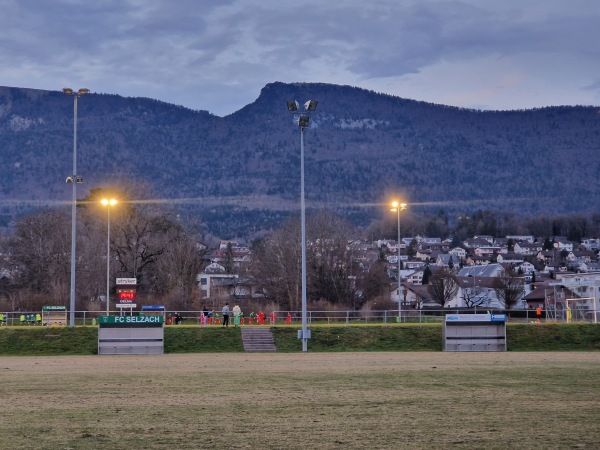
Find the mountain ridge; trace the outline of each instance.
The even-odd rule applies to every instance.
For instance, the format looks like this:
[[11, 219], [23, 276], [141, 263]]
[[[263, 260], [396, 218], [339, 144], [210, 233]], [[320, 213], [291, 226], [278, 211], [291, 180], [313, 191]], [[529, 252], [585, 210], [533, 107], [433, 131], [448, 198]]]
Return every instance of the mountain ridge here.
[[[318, 83], [271, 83], [262, 88], [255, 101], [224, 117], [147, 98], [127, 98], [112, 94], [88, 94], [78, 100], [78, 173], [86, 179], [78, 197], [83, 198], [90, 188], [103, 187], [138, 179], [153, 185], [160, 198], [169, 199], [190, 214], [198, 215], [213, 233], [226, 237], [268, 229], [299, 206], [300, 134], [285, 106], [285, 100], [319, 100], [318, 110], [311, 117], [312, 126], [305, 134], [306, 199], [308, 208], [328, 208], [347, 212], [363, 224], [380, 215], [381, 205], [393, 195], [401, 194], [412, 204], [430, 204], [457, 212], [477, 207], [533, 214], [587, 213], [594, 211], [600, 197], [599, 108], [590, 106], [562, 106], [510, 111], [479, 111], [400, 98], [359, 88]], [[0, 87], [0, 166], [4, 175], [0, 181], [5, 225], [18, 214], [28, 211], [32, 202], [69, 202], [70, 190], [63, 180], [72, 173], [73, 145], [73, 99], [59, 92], [22, 88]]]

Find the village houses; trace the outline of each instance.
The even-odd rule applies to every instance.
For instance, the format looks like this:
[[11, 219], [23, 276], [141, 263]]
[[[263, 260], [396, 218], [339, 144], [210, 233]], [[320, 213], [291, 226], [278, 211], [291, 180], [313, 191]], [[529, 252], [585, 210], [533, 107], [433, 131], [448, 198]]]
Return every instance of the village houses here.
[[[452, 308], [479, 307], [500, 309], [504, 307], [497, 291], [498, 278], [508, 274], [522, 280], [522, 294], [512, 308], [529, 308], [539, 303], [542, 293], [547, 306], [566, 308], [566, 303], [556, 291], [556, 282], [567, 280], [572, 284], [572, 277], [600, 270], [598, 259], [600, 239], [583, 239], [582, 244], [571, 242], [561, 237], [552, 237], [552, 249], [544, 250], [544, 238], [525, 235], [520, 237], [516, 235], [495, 239], [491, 236], [475, 236], [454, 247], [450, 247], [450, 240], [443, 241], [437, 237], [404, 237], [401, 241], [381, 239], [370, 242], [355, 239], [347, 244], [356, 250], [354, 258], [363, 274], [380, 258], [383, 251], [390, 281], [390, 300], [404, 308], [429, 307], [443, 307], [433, 301], [427, 285], [422, 285], [425, 273], [439, 271], [452, 274], [457, 285], [456, 295], [443, 306]], [[249, 248], [232, 241], [223, 241], [208, 257], [209, 262], [202, 273], [198, 275], [198, 282], [202, 297], [208, 300], [218, 298], [255, 298], [264, 294], [248, 280], [242, 279], [243, 268], [251, 262], [252, 256]], [[417, 242], [413, 257], [409, 257], [407, 251], [409, 244]], [[578, 292], [569, 292], [573, 299], [581, 297]], [[398, 274], [398, 257], [399, 249], [401, 270]], [[600, 280], [598, 273], [591, 278]], [[579, 306], [590, 306], [580, 301]]]

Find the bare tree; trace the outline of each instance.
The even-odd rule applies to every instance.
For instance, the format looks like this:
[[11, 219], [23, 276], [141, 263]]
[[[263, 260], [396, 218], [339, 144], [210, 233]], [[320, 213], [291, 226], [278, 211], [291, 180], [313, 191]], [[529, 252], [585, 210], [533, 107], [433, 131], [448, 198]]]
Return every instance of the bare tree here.
[[70, 270], [70, 231], [68, 217], [65, 210], [56, 210], [54, 211], [45, 211], [25, 217], [18, 221], [14, 233], [8, 242], [16, 287], [28, 290], [32, 294], [43, 294], [48, 304], [64, 301], [68, 297]]
[[253, 258], [250, 270], [251, 275], [255, 282], [260, 286], [265, 297], [274, 301], [281, 307], [296, 310], [301, 309], [301, 257], [300, 234], [300, 222], [295, 219], [289, 219], [279, 228], [255, 244], [253, 250]]
[[523, 279], [516, 276], [511, 270], [505, 270], [500, 277], [497, 277], [494, 281], [494, 290], [496, 293], [497, 297], [504, 305], [505, 309], [511, 309], [522, 297], [524, 288]]
[[448, 270], [444, 270], [434, 274], [429, 279], [427, 289], [433, 301], [439, 304], [443, 307], [456, 296], [459, 287], [455, 275]]
[[[350, 225], [344, 220], [329, 212], [320, 212], [307, 218], [307, 301], [323, 301], [329, 304], [342, 304], [352, 307], [356, 301], [356, 283], [352, 272], [353, 262], [357, 257], [356, 247], [349, 244], [352, 233]], [[262, 288], [265, 295], [285, 308], [301, 309], [301, 237], [299, 220], [295, 218], [287, 221], [282, 226], [260, 241], [254, 247], [251, 271], [253, 278]]]
[[[119, 211], [112, 226], [114, 233], [113, 249], [115, 253], [118, 267], [118, 272], [125, 276], [140, 278], [148, 277], [149, 271], [163, 253], [174, 238], [167, 233], [173, 225], [167, 214], [159, 209], [146, 205], [141, 206], [129, 206]], [[145, 279], [146, 285], [150, 284], [150, 280]]]
[[193, 306], [193, 302], [199, 298], [197, 290], [197, 276], [202, 266], [202, 257], [207, 251], [199, 245], [199, 240], [194, 238], [181, 227], [176, 226], [168, 233], [174, 235], [168, 239], [169, 243], [161, 257], [157, 260], [155, 274], [153, 282], [153, 290], [168, 299], [172, 309], [188, 309]]
[[322, 211], [309, 217], [307, 224], [308, 243], [307, 254], [310, 283], [310, 299], [322, 301], [332, 304], [339, 304], [352, 307], [355, 303], [356, 290], [352, 272], [352, 262], [357, 256], [356, 247], [349, 244], [355, 232], [348, 221], [330, 212]]
[[[85, 232], [81, 239], [86, 239], [83, 256], [87, 256], [85, 266], [89, 271], [89, 278], [85, 280], [91, 295], [104, 292], [105, 275], [107, 210], [99, 205], [102, 198], [115, 198], [119, 201], [110, 211], [111, 240], [110, 244], [111, 270], [110, 278], [121, 276], [138, 278], [139, 288], [143, 293], [159, 296], [164, 303], [166, 299], [175, 306], [184, 307], [193, 301], [196, 287], [196, 277], [201, 265], [201, 255], [198, 251], [197, 243], [183, 227], [173, 219], [168, 206], [146, 199], [152, 197], [152, 192], [147, 185], [123, 185], [118, 188], [104, 189], [92, 189], [82, 203], [84, 212], [81, 222], [85, 225]], [[102, 280], [100, 289], [95, 281]]]
[[[77, 278], [78, 289], [82, 292], [84, 298], [87, 298], [90, 302], [99, 300], [100, 296], [104, 297], [106, 293], [106, 269], [107, 247], [107, 212], [105, 207], [101, 206], [99, 202], [89, 203], [84, 199], [78, 215], [79, 219], [78, 242], [77, 251], [78, 255]], [[116, 270], [116, 264], [111, 264], [110, 268], [113, 274]], [[114, 280], [114, 276], [110, 275], [110, 279]], [[110, 254], [114, 257], [112, 250]]]
[[390, 285], [390, 281], [386, 271], [385, 263], [378, 261], [371, 265], [368, 273], [363, 282], [364, 288], [364, 301], [373, 301], [382, 298], [389, 298]]
[[482, 305], [486, 303], [488, 299], [488, 295], [487, 292], [483, 292], [478, 288], [470, 288], [465, 287], [463, 290], [463, 295], [462, 297], [466, 307], [474, 307]]

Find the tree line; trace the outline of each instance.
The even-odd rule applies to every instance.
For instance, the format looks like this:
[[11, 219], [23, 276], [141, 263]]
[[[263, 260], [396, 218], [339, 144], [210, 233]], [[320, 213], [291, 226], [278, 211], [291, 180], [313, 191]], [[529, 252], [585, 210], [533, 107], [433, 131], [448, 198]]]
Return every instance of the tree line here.
[[[144, 296], [146, 304], [167, 303], [171, 308], [188, 309], [197, 304], [198, 292], [195, 278], [201, 269], [205, 250], [197, 244], [203, 240], [200, 232], [192, 227], [185, 227], [166, 206], [132, 200], [140, 197], [140, 188], [119, 190], [93, 189], [87, 197], [78, 202], [76, 238], [76, 310], [101, 310], [106, 296], [106, 278], [107, 256], [110, 260], [110, 297], [115, 297], [115, 278], [120, 277], [136, 277], [138, 282], [138, 291]], [[70, 209], [64, 209], [42, 210], [19, 219], [11, 235], [2, 237], [1, 247], [2, 259], [2, 275], [0, 289], [0, 310], [38, 310], [45, 305], [64, 305], [70, 296], [71, 222]], [[110, 251], [107, 255], [108, 224], [108, 211], [100, 203], [101, 198], [117, 198], [119, 203], [110, 207]]]
[[[102, 197], [116, 197], [120, 202], [110, 211], [110, 264], [111, 298], [115, 296], [114, 280], [118, 277], [135, 277], [138, 281], [138, 292], [144, 304], [163, 304], [172, 310], [199, 310], [203, 304], [197, 278], [206, 264], [210, 237], [205, 234], [200, 224], [186, 223], [167, 205], [135, 200], [149, 197], [143, 188], [126, 187], [119, 190], [93, 189], [87, 197], [77, 203], [76, 309], [101, 310], [106, 294], [107, 209], [99, 204]], [[390, 215], [360, 230], [345, 218], [330, 211], [321, 210], [308, 214], [307, 221], [307, 297], [311, 307], [349, 309], [373, 308], [382, 309], [395, 307], [390, 300], [390, 283], [384, 249], [379, 249], [375, 257], [367, 258], [363, 245], [365, 241], [381, 238], [397, 239], [396, 219]], [[69, 297], [70, 281], [70, 209], [44, 209], [19, 219], [12, 233], [1, 237], [0, 310], [36, 310], [45, 305], [64, 305]], [[529, 234], [540, 236], [566, 235], [576, 241], [599, 233], [600, 215], [522, 218], [518, 221], [517, 216], [479, 210], [452, 220], [444, 210], [431, 214], [406, 213], [402, 218], [402, 236], [451, 237], [455, 246], [476, 234], [496, 236], [511, 234]], [[260, 301], [269, 302], [281, 310], [298, 310], [302, 307], [300, 219], [292, 216], [251, 244], [252, 258], [250, 264], [237, 268], [227, 263], [227, 272], [237, 272], [239, 283], [250, 282], [261, 295]], [[453, 294], [455, 281], [449, 274], [432, 275], [429, 290], [432, 298], [443, 306]], [[513, 303], [514, 289], [511, 279], [499, 280], [498, 295], [507, 304]]]

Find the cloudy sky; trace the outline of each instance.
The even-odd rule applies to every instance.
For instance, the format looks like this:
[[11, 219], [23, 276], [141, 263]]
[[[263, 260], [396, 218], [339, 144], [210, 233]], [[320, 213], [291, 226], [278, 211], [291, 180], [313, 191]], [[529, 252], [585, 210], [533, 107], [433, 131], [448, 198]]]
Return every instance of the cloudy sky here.
[[207, 110], [219, 116], [229, 114], [254, 101], [265, 84], [272, 82], [319, 82], [350, 85], [417, 100], [482, 109], [511, 109], [570, 104], [600, 105], [600, 0], [148, 0], [0, 0], [0, 86], [53, 89], [87, 87], [93, 92], [149, 97], [195, 109]]

